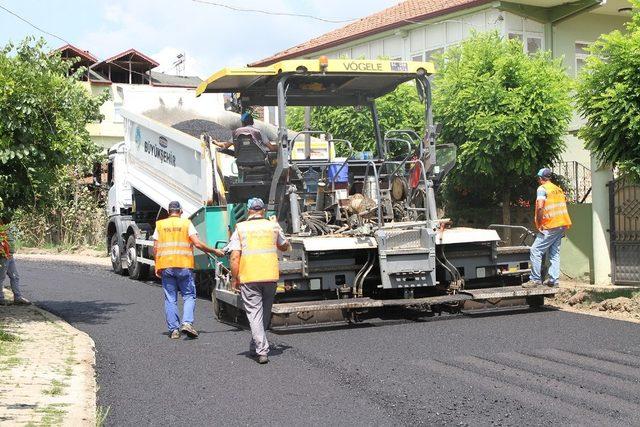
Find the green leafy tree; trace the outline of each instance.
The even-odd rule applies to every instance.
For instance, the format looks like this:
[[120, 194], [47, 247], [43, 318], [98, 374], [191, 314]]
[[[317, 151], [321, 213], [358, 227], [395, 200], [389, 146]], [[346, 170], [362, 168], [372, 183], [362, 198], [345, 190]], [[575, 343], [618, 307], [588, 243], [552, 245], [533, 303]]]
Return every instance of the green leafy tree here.
[[[587, 148], [603, 163], [618, 166], [623, 173], [635, 179], [640, 179], [640, 13], [636, 12], [626, 26], [626, 32], [617, 30], [601, 36], [590, 48], [590, 55], [579, 76], [577, 99], [578, 108], [587, 121], [586, 125], [579, 131], [579, 136], [585, 140]], [[632, 0], [635, 11], [640, 7], [640, 1]]]
[[91, 141], [85, 126], [90, 122], [101, 119], [99, 108], [108, 96], [93, 97], [78, 81], [78, 77], [86, 70], [81, 68], [72, 73], [72, 61], [62, 59], [57, 55], [50, 55], [45, 49], [44, 41], [28, 38], [17, 45], [9, 44], [0, 50], [0, 204], [7, 210], [26, 208], [36, 209], [46, 205], [52, 193], [52, 189], [66, 173], [62, 169], [70, 165], [79, 173], [89, 169], [98, 156], [98, 149]]
[[[356, 151], [375, 151], [375, 138], [371, 114], [368, 108], [354, 107], [313, 107], [311, 117], [311, 129], [329, 132], [335, 138], [346, 139], [352, 143]], [[376, 100], [376, 104], [382, 133], [389, 130], [398, 129], [413, 129], [420, 135], [424, 132], [425, 112], [424, 104], [419, 100], [415, 86], [409, 83], [401, 85], [394, 91]], [[287, 121], [289, 129], [298, 130], [304, 129], [304, 107], [290, 107], [287, 112]]]
[[531, 56], [524, 53], [521, 42], [503, 39], [496, 31], [474, 35], [459, 45], [450, 48], [437, 59], [437, 71], [434, 81], [434, 112], [436, 120], [443, 125], [440, 141], [458, 146], [458, 164], [448, 179], [446, 197], [459, 206], [495, 206], [501, 202], [503, 207], [503, 221], [508, 224], [510, 220], [509, 208], [515, 202], [532, 199], [533, 173], [539, 168], [558, 161], [565, 146], [563, 140], [572, 112], [569, 93], [570, 81], [559, 59], [553, 60], [549, 52], [540, 52]]

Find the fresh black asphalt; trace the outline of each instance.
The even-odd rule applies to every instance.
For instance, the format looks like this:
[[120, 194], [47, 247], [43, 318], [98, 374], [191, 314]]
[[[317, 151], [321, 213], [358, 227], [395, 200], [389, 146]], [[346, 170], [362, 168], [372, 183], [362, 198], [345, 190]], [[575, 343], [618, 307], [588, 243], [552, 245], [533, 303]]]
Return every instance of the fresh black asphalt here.
[[202, 332], [197, 340], [169, 341], [165, 331], [161, 289], [155, 284], [134, 281], [111, 273], [107, 268], [21, 260], [19, 266], [25, 295], [91, 336], [96, 344], [99, 405], [110, 408], [107, 425], [413, 425], [540, 425], [547, 424], [614, 425], [638, 425], [640, 405], [640, 324], [630, 323], [552, 310], [523, 311], [486, 315], [445, 316], [421, 321], [376, 321], [356, 327], [337, 327], [270, 333], [274, 348], [269, 365], [260, 366], [247, 356], [249, 332], [215, 321], [208, 300], [197, 300], [196, 327]]

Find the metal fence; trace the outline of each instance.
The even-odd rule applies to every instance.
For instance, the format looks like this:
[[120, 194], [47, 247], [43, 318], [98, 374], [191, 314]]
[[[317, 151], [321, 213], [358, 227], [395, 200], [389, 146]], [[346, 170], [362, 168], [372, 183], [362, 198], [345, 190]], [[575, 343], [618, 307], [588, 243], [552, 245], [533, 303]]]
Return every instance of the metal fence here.
[[627, 284], [640, 285], [640, 184], [630, 182], [623, 179], [617, 179], [609, 183], [610, 215], [610, 233], [612, 272], [612, 283], [617, 284]]
[[574, 203], [591, 203], [591, 190], [592, 186], [591, 179], [591, 169], [576, 161], [568, 161], [556, 164], [552, 167], [552, 171], [563, 179], [564, 186], [567, 187], [567, 201]]

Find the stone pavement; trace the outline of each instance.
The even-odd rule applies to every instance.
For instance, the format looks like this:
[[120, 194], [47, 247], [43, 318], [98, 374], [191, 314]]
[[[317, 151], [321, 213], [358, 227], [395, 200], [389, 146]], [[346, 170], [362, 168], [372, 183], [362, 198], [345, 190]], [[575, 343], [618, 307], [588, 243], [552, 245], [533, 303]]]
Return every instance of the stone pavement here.
[[[96, 426], [96, 387], [94, 367], [95, 361], [93, 340], [86, 334], [79, 331], [57, 317], [34, 306], [0, 305], [0, 426], [29, 425], [55, 425]], [[13, 297], [10, 291], [5, 290], [5, 300], [12, 301]]]

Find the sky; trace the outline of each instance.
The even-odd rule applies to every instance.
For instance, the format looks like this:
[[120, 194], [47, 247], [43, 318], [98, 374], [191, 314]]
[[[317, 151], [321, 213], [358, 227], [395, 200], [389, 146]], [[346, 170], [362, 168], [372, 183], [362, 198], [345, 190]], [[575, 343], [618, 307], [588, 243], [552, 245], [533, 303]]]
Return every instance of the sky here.
[[[186, 57], [184, 74], [205, 78], [226, 66], [243, 66], [347, 24], [325, 22], [307, 18], [269, 15], [258, 13], [235, 11], [205, 3], [209, 1], [230, 6], [287, 13], [305, 14], [335, 20], [343, 20], [360, 18], [395, 4], [400, 0], [242, 0], [103, 0], [0, 0], [0, 5], [23, 17], [42, 29], [59, 37], [84, 50], [88, 50], [101, 60], [133, 47], [158, 61], [161, 65], [156, 70], [171, 73], [175, 71], [172, 66], [177, 54], [184, 53]], [[30, 35], [43, 36], [52, 50], [67, 43], [40, 32], [0, 8], [0, 46], [19, 41]]]

